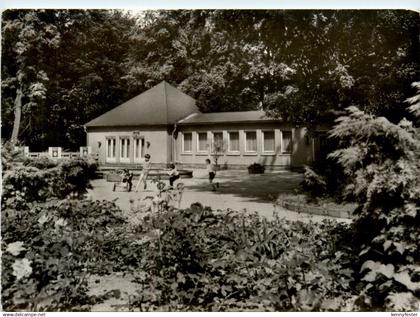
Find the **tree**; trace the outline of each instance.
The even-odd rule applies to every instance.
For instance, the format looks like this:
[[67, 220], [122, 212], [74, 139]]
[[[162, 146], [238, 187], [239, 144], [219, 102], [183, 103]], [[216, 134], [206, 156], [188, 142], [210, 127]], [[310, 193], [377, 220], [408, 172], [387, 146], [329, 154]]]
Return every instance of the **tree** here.
[[219, 167], [218, 162], [220, 158], [221, 157], [225, 154], [227, 149], [226, 145], [224, 141], [220, 139], [219, 139], [212, 141], [211, 150], [211, 155], [213, 158], [215, 165]]
[[[47, 20], [48, 14], [43, 10], [38, 11], [34, 10], [13, 11], [9, 10], [3, 13], [3, 47], [6, 47], [2, 54], [3, 58], [3, 67], [2, 71], [4, 79], [2, 86], [5, 90], [9, 89], [14, 91], [15, 96], [13, 104], [14, 112], [13, 130], [11, 136], [11, 143], [15, 144], [18, 140], [21, 123], [22, 112], [30, 114], [34, 108], [40, 107], [40, 105], [46, 97], [46, 90], [45, 85], [48, 80], [48, 77], [40, 62], [45, 61], [49, 50], [58, 46], [60, 42], [60, 35], [52, 22]], [[5, 106], [12, 106], [6, 102]]]
[[[123, 62], [129, 46], [129, 33], [135, 19], [120, 11], [92, 10], [8, 10], [3, 15], [3, 30], [2, 97], [3, 135], [16, 137], [16, 132], [20, 126], [19, 138], [34, 149], [44, 150], [46, 146], [57, 145], [70, 148], [77, 148], [85, 141], [84, 123], [131, 97], [126, 93], [125, 84], [121, 79], [124, 74]], [[15, 128], [8, 122], [13, 122], [13, 109], [19, 109], [20, 99], [22, 103], [22, 124], [17, 124], [19, 116], [15, 116], [16, 120]], [[19, 85], [23, 85], [22, 98], [16, 98]], [[17, 74], [22, 74], [20, 84]]]
[[[419, 299], [420, 284], [418, 279], [420, 272], [420, 252], [418, 248], [420, 235], [420, 160], [420, 130], [410, 121], [403, 119], [398, 123], [392, 123], [384, 117], [377, 117], [363, 112], [355, 107], [351, 107], [347, 109], [347, 115], [339, 118], [330, 135], [339, 141], [339, 149], [329, 155], [341, 164], [349, 180], [346, 190], [357, 200], [356, 218], [353, 224], [355, 235], [354, 247], [359, 260], [357, 264], [361, 275], [362, 287], [360, 299], [367, 306], [374, 309], [384, 307], [391, 308], [400, 307], [397, 301], [403, 297], [408, 297], [411, 306], [405, 308], [409, 310], [414, 308]], [[416, 82], [417, 95], [407, 100], [413, 105], [408, 109], [418, 117], [420, 94], [420, 86]]]
[[[2, 134], [8, 136], [13, 135], [14, 110], [22, 103], [22, 120], [19, 138], [33, 148], [44, 148], [53, 144], [73, 148], [84, 142], [83, 124], [97, 116], [158, 83], [164, 79], [195, 98], [202, 112], [264, 109], [271, 116], [280, 117], [297, 125], [313, 127], [327, 119], [326, 114], [333, 118], [348, 106], [355, 105], [369, 113], [385, 116], [397, 123], [401, 118], [402, 101], [410, 95], [409, 84], [418, 77], [420, 65], [418, 36], [420, 25], [418, 13], [406, 11], [350, 11], [220, 10], [187, 10], [147, 11], [134, 15], [115, 10], [11, 10], [3, 12], [2, 115], [3, 119]], [[17, 99], [19, 86], [23, 97]]]

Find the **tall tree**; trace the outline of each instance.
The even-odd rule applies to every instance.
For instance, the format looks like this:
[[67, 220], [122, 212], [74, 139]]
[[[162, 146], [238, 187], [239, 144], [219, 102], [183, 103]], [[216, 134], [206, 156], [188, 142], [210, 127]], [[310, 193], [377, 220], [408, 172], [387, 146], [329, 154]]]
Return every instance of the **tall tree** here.
[[[19, 136], [24, 143], [41, 150], [48, 146], [59, 145], [69, 148], [76, 148], [86, 140], [82, 125], [92, 118], [117, 105], [128, 97], [121, 78], [124, 74], [123, 62], [129, 46], [128, 38], [134, 21], [131, 17], [120, 11], [92, 10], [10, 10], [3, 13], [3, 59], [2, 68], [3, 86], [2, 97], [3, 101], [2, 114], [4, 124], [2, 128], [3, 135], [17, 135], [12, 133], [22, 126]], [[22, 125], [15, 124], [15, 130], [8, 122], [13, 121], [13, 108], [17, 109], [15, 99], [17, 87], [26, 87], [22, 96], [23, 106]], [[29, 31], [36, 30], [36, 35]], [[17, 74], [25, 74], [19, 78]]]
[[[13, 104], [14, 114], [13, 128], [11, 136], [11, 141], [14, 145], [18, 140], [21, 123], [21, 119], [22, 113], [26, 114], [30, 114], [34, 108], [40, 107], [40, 105], [46, 97], [46, 90], [45, 85], [49, 78], [44, 70], [42, 61], [46, 63], [49, 50], [58, 46], [60, 42], [60, 36], [54, 24], [44, 10], [38, 11], [30, 10], [18, 11], [8, 10], [3, 13], [3, 42], [2, 63], [3, 67], [2, 71], [4, 80], [2, 86], [5, 90], [9, 89], [13, 91], [15, 95]], [[12, 106], [6, 102], [4, 107]]]

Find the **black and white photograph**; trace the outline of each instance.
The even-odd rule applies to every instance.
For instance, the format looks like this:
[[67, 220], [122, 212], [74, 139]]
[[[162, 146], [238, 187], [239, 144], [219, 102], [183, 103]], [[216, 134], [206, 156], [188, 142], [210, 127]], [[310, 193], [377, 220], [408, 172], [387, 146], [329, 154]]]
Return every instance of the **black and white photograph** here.
[[1, 311], [8, 312], [414, 312], [420, 312], [420, 11], [404, 9], [298, 9], [62, 9], [20, 8], [1, 11]]

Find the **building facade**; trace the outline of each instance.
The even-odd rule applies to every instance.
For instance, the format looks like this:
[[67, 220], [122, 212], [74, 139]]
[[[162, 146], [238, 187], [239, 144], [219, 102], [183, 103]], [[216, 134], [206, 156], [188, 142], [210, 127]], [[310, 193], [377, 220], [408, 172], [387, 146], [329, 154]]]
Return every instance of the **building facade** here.
[[87, 133], [87, 144], [97, 156], [101, 165], [119, 165], [124, 164], [135, 165], [141, 163], [146, 152], [151, 155], [153, 164], [157, 166], [165, 166], [170, 162], [181, 164], [183, 168], [205, 166], [205, 158], [217, 159], [218, 165], [227, 168], [244, 168], [253, 163], [259, 163], [270, 169], [298, 168], [314, 160], [314, 141], [308, 137], [305, 128], [297, 128], [286, 122], [266, 117], [264, 111], [251, 111], [208, 113], [201, 113], [195, 105], [195, 100], [165, 82], [163, 82], [89, 122], [85, 125]]

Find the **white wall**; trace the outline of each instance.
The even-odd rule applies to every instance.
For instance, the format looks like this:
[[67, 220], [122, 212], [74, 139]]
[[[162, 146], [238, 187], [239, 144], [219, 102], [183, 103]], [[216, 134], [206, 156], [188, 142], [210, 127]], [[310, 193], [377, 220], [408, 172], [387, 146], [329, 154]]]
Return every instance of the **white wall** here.
[[[219, 158], [219, 164], [230, 166], [236, 165], [245, 167], [255, 162], [265, 165], [267, 167], [299, 167], [311, 161], [311, 145], [306, 143], [305, 138], [306, 130], [303, 128], [293, 128], [291, 125], [278, 123], [263, 123], [243, 124], [224, 124], [185, 126], [180, 126], [177, 140], [176, 141], [177, 162], [189, 165], [198, 165], [205, 164], [205, 159], [209, 157], [212, 161], [211, 148], [205, 153], [198, 153], [197, 148], [197, 137], [198, 132], [207, 132], [207, 141], [210, 145], [212, 141], [212, 132], [223, 132], [224, 140], [227, 141], [227, 135], [229, 131], [239, 131], [239, 139], [240, 149], [239, 153], [232, 153], [226, 152], [223, 156]], [[263, 153], [262, 148], [262, 130], [275, 130], [275, 153], [271, 154]], [[256, 131], [257, 135], [257, 152], [252, 154], [245, 152], [245, 131]], [[281, 147], [281, 135], [282, 131], [292, 131], [292, 153], [283, 153]], [[182, 139], [185, 132], [191, 132], [193, 137], [192, 147], [192, 153], [182, 153]]]
[[[106, 137], [116, 137], [116, 163], [120, 162], [119, 158], [120, 150], [120, 137], [130, 137], [130, 163], [134, 163], [134, 138], [133, 131], [139, 131], [141, 137], [144, 137], [144, 142], [145, 146], [144, 153], [150, 154], [152, 163], [167, 163], [169, 158], [168, 147], [168, 133], [166, 127], [144, 127], [140, 128], [132, 127], [134, 128], [127, 127], [125, 128], [89, 128], [87, 134], [87, 145], [92, 147], [92, 153], [99, 154], [99, 162], [103, 165], [106, 161]], [[99, 148], [99, 141], [101, 145]]]

